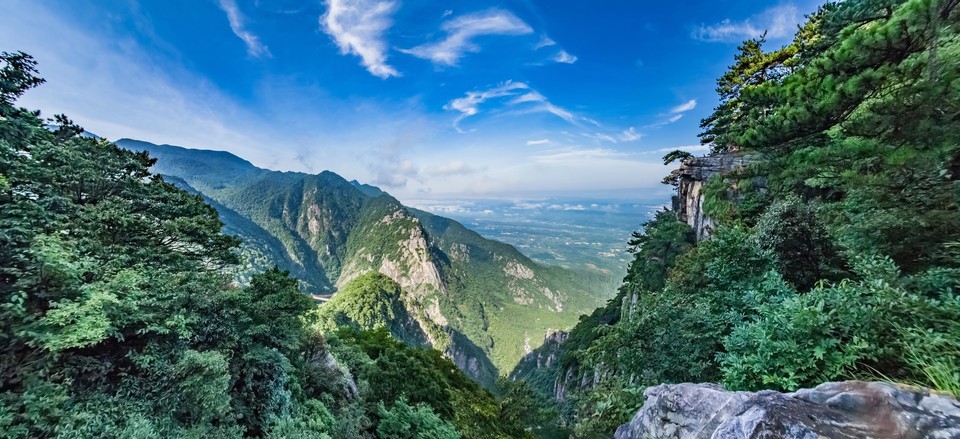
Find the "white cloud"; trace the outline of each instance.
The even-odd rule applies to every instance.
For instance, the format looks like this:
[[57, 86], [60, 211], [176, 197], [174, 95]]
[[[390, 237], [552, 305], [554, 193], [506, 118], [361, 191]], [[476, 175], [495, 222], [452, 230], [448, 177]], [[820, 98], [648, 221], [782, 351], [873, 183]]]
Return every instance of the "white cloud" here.
[[229, 148], [235, 153], [262, 165], [256, 146], [269, 141], [269, 126], [262, 123], [259, 114], [247, 110], [239, 103], [218, 90], [206, 79], [149, 54], [134, 42], [125, 41], [121, 46], [116, 38], [99, 35], [63, 10], [42, 2], [0, 2], [0, 41], [17, 42], [16, 49], [25, 51], [36, 58], [41, 75], [48, 81], [17, 100], [19, 105], [42, 110], [45, 116], [63, 113], [91, 132], [112, 140], [127, 137], [156, 142], [215, 149]]
[[737, 22], [727, 19], [712, 25], [703, 24], [693, 32], [693, 37], [700, 40], [714, 42], [740, 42], [747, 39], [759, 37], [765, 32], [768, 38], [782, 38], [791, 36], [795, 33], [797, 24], [801, 22], [802, 16], [796, 6], [788, 4], [773, 7], [742, 21]]
[[465, 175], [477, 172], [477, 170], [467, 165], [464, 161], [456, 160], [439, 165], [433, 168], [429, 171], [432, 175], [443, 176]]
[[374, 76], [385, 78], [400, 76], [399, 72], [387, 63], [387, 47], [384, 34], [393, 24], [391, 16], [397, 10], [397, 3], [392, 1], [374, 0], [327, 0], [328, 11], [320, 19], [322, 30], [331, 36], [342, 54], [352, 54], [360, 57], [362, 65]]
[[471, 40], [476, 37], [484, 35], [522, 35], [532, 33], [532, 28], [510, 12], [497, 9], [491, 9], [483, 12], [458, 17], [443, 23], [442, 28], [446, 33], [446, 38], [437, 42], [429, 43], [401, 51], [417, 57], [430, 60], [436, 64], [452, 66], [456, 65], [466, 52], [479, 52], [480, 47]]
[[682, 113], [692, 110], [696, 107], [697, 103], [697, 99], [692, 99], [692, 100], [674, 107], [669, 112], [673, 114]]
[[674, 123], [678, 121], [683, 118], [684, 115], [682, 114], [676, 114], [668, 119], [667, 123]]
[[530, 202], [524, 201], [514, 201], [511, 209], [518, 210], [534, 210], [542, 208], [545, 206], [545, 203]]
[[553, 57], [553, 60], [559, 63], [571, 64], [575, 63], [579, 58], [570, 54], [564, 50], [562, 50]]
[[597, 159], [601, 158], [606, 159], [626, 156], [627, 155], [611, 149], [599, 148], [588, 149], [572, 148], [564, 148], [566, 149], [557, 150], [550, 153], [533, 157], [536, 162], [544, 164], [563, 162], [573, 162], [588, 159]]
[[539, 93], [535, 91], [531, 91], [520, 96], [510, 101], [510, 105], [514, 105], [529, 102], [543, 102], [547, 100], [544, 96]]
[[458, 131], [464, 132], [459, 127], [459, 123], [468, 117], [476, 115], [480, 112], [479, 106], [491, 99], [520, 95], [507, 102], [507, 106], [518, 106], [524, 104], [533, 104], [511, 111], [510, 114], [550, 113], [572, 124], [577, 125], [577, 117], [569, 111], [553, 104], [544, 96], [524, 83], [507, 81], [495, 87], [482, 91], [469, 91], [464, 97], [455, 99], [446, 104], [443, 108], [447, 110], [460, 112], [454, 124]]
[[540, 139], [536, 140], [528, 140], [526, 143], [527, 147], [528, 146], [547, 145], [552, 144], [552, 141], [548, 139]]
[[567, 203], [559, 204], [554, 203], [546, 207], [549, 210], [577, 211], [585, 211], [586, 207], [581, 204], [577, 204], [575, 205]]
[[598, 141], [602, 141], [612, 143], [618, 143], [616, 139], [612, 136], [607, 134], [601, 133], [581, 133], [582, 136], [591, 139]]
[[413, 162], [409, 160], [404, 160], [392, 166], [378, 168], [372, 184], [392, 188], [401, 188], [407, 185], [408, 181], [413, 180], [420, 180], [419, 167]]
[[270, 56], [269, 48], [259, 41], [259, 37], [246, 29], [244, 23], [245, 19], [234, 0], [219, 0], [218, 3], [221, 9], [226, 13], [230, 27], [234, 34], [242, 40], [247, 45], [247, 53], [253, 57]]
[[443, 107], [446, 110], [458, 111], [461, 113], [457, 118], [456, 123], [466, 118], [478, 114], [479, 110], [479, 105], [490, 99], [514, 95], [516, 90], [526, 90], [530, 87], [523, 83], [508, 81], [488, 90], [476, 92], [474, 91], [467, 92], [465, 97], [455, 99], [451, 101]]
[[538, 50], [542, 48], [556, 45], [557, 43], [546, 35], [542, 35], [540, 40], [533, 46], [533, 50]]
[[449, 10], [445, 10], [441, 15], [441, 18], [445, 18], [449, 16], [453, 15], [454, 12], [455, 11], [447, 9]]
[[576, 124], [576, 120], [573, 114], [570, 112], [549, 102], [545, 102], [544, 104], [539, 106], [535, 108], [536, 111], [540, 111], [549, 113], [554, 115], [572, 124]]
[[638, 140], [644, 136], [637, 132], [634, 127], [630, 127], [630, 128], [622, 132], [619, 137], [621, 141], [630, 142]]

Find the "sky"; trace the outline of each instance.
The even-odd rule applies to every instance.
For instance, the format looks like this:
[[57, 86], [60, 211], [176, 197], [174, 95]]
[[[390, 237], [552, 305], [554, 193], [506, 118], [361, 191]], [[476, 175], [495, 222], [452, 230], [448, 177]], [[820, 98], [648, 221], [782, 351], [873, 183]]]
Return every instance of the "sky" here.
[[732, 61], [738, 43], [766, 32], [770, 48], [788, 43], [805, 14], [815, 11], [819, 0], [763, 1], [511, 0], [496, 1], [350, 0], [4, 0], [0, 2], [0, 51], [24, 51], [34, 56], [47, 83], [23, 96], [18, 105], [41, 110], [45, 116], [64, 113], [92, 133], [113, 140], [125, 137], [192, 148], [230, 151], [264, 168], [315, 173], [326, 170], [386, 189], [401, 200], [557, 196], [606, 198], [669, 192], [659, 181], [669, 171], [660, 158], [675, 148], [703, 154], [698, 141], [699, 121], [716, 107], [715, 80]]

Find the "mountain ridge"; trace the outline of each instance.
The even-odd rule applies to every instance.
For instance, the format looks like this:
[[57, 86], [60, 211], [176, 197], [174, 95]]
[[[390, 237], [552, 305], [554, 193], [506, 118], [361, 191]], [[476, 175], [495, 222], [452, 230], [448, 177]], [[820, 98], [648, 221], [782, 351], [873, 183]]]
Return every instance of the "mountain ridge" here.
[[368, 273], [377, 272], [394, 280], [405, 293], [397, 297], [425, 332], [431, 346], [449, 355], [462, 370], [488, 385], [502, 372], [510, 371], [521, 357], [540, 345], [547, 332], [573, 327], [581, 313], [594, 309], [607, 294], [598, 290], [596, 279], [582, 273], [540, 265], [510, 245], [487, 239], [453, 220], [408, 207], [378, 187], [347, 180], [330, 170], [315, 174], [273, 171], [260, 168], [229, 152], [191, 149], [172, 145], [157, 145], [139, 140], [121, 139], [116, 144], [137, 151], [147, 151], [158, 160], [151, 170], [189, 191], [200, 195], [222, 214], [225, 232], [242, 238], [242, 262], [236, 277], [241, 284], [251, 273], [278, 265], [300, 278], [305, 293], [328, 296]]

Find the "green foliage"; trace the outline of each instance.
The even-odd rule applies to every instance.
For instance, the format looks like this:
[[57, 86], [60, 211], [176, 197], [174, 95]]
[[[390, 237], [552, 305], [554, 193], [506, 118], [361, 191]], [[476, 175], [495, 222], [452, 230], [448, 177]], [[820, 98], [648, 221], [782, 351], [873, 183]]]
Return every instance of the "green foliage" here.
[[281, 439], [331, 439], [330, 431], [337, 421], [326, 407], [318, 400], [308, 400], [296, 407], [291, 415], [278, 418], [273, 420], [267, 437]]
[[[377, 326], [372, 333], [342, 327], [329, 342], [316, 329], [316, 303], [300, 291], [300, 282], [276, 266], [249, 276], [245, 286], [231, 283], [239, 240], [225, 234], [217, 212], [200, 196], [181, 189], [148, 171], [154, 161], [149, 155], [121, 149], [109, 142], [78, 136], [83, 130], [61, 115], [57, 132], [47, 130], [37, 113], [14, 109], [7, 101], [38, 82], [29, 56], [3, 54], [0, 112], [0, 290], [0, 429], [5, 437], [136, 438], [226, 438], [259, 437], [327, 439], [385, 437], [464, 438], [512, 437], [528, 428], [523, 390], [510, 391], [510, 399], [501, 403], [435, 350], [411, 349], [391, 337], [384, 327], [403, 320], [403, 292], [396, 283], [377, 273], [359, 277], [338, 301], [342, 309], [324, 322], [347, 320], [354, 326]], [[498, 418], [501, 413], [510, 413], [507, 423]]]
[[803, 202], [795, 196], [787, 196], [771, 205], [760, 217], [756, 225], [755, 234], [756, 245], [775, 254], [777, 269], [783, 277], [801, 291], [808, 290], [821, 280], [829, 277], [831, 267], [840, 266], [830, 237], [817, 216], [814, 205]]
[[0, 96], [0, 106], [7, 107], [11, 106], [15, 100], [29, 89], [37, 86], [43, 83], [43, 79], [37, 76], [36, 63], [30, 56], [22, 52], [11, 53], [5, 52], [0, 52]]
[[[347, 326], [357, 329], [372, 329], [385, 326], [395, 338], [415, 346], [428, 346], [428, 340], [415, 319], [410, 315], [406, 303], [408, 299], [398, 283], [378, 272], [369, 272], [345, 284], [332, 299], [318, 308], [316, 312], [316, 329], [325, 332], [334, 331], [338, 328]], [[440, 329], [436, 327], [437, 335], [446, 336]]]
[[[743, 42], [729, 70], [717, 81], [721, 104], [702, 124], [701, 140], [716, 152], [739, 151], [752, 159], [748, 167], [709, 178], [702, 190], [704, 213], [718, 226], [714, 236], [669, 259], [643, 248], [668, 229], [658, 216], [636, 240], [640, 245], [617, 299], [572, 329], [568, 343], [554, 350], [562, 362], [552, 374], [522, 371], [528, 377], [552, 376], [569, 400], [564, 415], [577, 437], [607, 436], [639, 403], [629, 398], [645, 386], [667, 382], [721, 380], [728, 388], [793, 390], [831, 380], [880, 378], [916, 384], [956, 395], [958, 387], [960, 317], [958, 272], [960, 143], [960, 2], [939, 0], [858, 0], [828, 3], [811, 15], [788, 46], [767, 52], [764, 38]], [[664, 180], [676, 184], [679, 172]]]
[[694, 156], [688, 152], [680, 150], [674, 150], [664, 155], [662, 159], [664, 163], [664, 165], [668, 165], [678, 160], [682, 162]]
[[806, 294], [761, 306], [758, 320], [740, 325], [725, 342], [727, 353], [722, 356], [725, 380], [728, 386], [751, 389], [770, 388], [791, 390], [845, 377], [874, 374], [916, 382], [950, 391], [954, 377], [949, 368], [957, 359], [956, 342], [960, 327], [954, 319], [960, 311], [952, 291], [927, 290], [916, 283], [930, 282], [929, 275], [904, 280], [889, 258], [858, 259], [853, 270], [864, 280], [858, 281], [845, 280], [830, 286], [820, 286]]
[[653, 219], [643, 224], [644, 233], [634, 232], [630, 241], [628, 241], [629, 249], [635, 256], [628, 269], [627, 277], [635, 288], [645, 291], [656, 291], [663, 288], [669, 269], [674, 266], [678, 257], [691, 249], [695, 240], [694, 232], [690, 226], [677, 220], [674, 212], [665, 209], [656, 213]]
[[433, 412], [428, 405], [421, 403], [411, 407], [404, 398], [399, 398], [389, 410], [385, 408], [382, 402], [378, 404], [378, 414], [381, 420], [377, 428], [378, 437], [385, 439], [457, 439], [461, 437], [449, 422], [444, 421]]
[[573, 432], [575, 437], [599, 437], [605, 432], [612, 431], [630, 419], [643, 404], [643, 388], [632, 386], [618, 379], [607, 380], [579, 395], [576, 402], [581, 407], [578, 415], [578, 419]]
[[501, 399], [497, 400], [491, 393], [466, 376], [449, 360], [436, 351], [409, 347], [392, 337], [385, 327], [381, 326], [373, 330], [360, 331], [347, 327], [339, 328], [329, 339], [330, 350], [356, 380], [359, 393], [355, 406], [362, 412], [361, 429], [369, 433], [376, 432], [383, 437], [435, 437], [449, 437], [448, 425], [452, 425], [459, 438], [493, 438], [526, 437], [526, 431], [548, 428], [552, 417], [549, 407], [540, 396], [536, 395], [523, 383], [500, 382]]
[[543, 395], [538, 393], [525, 381], [500, 378], [497, 383], [498, 391], [500, 398], [500, 408], [499, 419], [505, 436], [515, 438], [531, 437], [535, 434], [551, 434], [557, 431], [557, 410], [553, 402]]

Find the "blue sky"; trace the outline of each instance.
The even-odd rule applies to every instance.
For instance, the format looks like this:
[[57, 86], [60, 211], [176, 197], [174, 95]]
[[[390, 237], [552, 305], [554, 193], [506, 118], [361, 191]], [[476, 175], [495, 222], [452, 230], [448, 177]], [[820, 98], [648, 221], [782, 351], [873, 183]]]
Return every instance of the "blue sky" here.
[[68, 1], [6, 0], [0, 3], [0, 50], [23, 50], [35, 56], [48, 83], [22, 98], [19, 104], [51, 114], [65, 113], [93, 133], [112, 139], [128, 137], [195, 148], [229, 150], [265, 168], [311, 172], [328, 169], [350, 178], [378, 185], [404, 200], [480, 197], [561, 196], [565, 194], [602, 198], [627, 193], [666, 193], [659, 181], [667, 171], [659, 157], [676, 147], [696, 151], [698, 123], [716, 105], [715, 80], [730, 63], [738, 42], [767, 30], [771, 46], [787, 43], [804, 15], [814, 11], [819, 1], [677, 1], [673, 2], [532, 0], [499, 1], [333, 0], [136, 0]]

